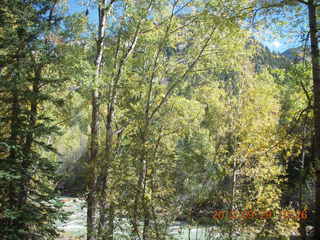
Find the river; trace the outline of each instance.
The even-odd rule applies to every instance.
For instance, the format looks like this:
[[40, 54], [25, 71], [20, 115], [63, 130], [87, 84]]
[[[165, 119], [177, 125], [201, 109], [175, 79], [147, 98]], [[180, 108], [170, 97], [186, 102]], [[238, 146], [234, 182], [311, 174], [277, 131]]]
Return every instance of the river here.
[[[57, 222], [57, 224], [59, 229], [64, 231], [62, 235], [58, 240], [66, 240], [85, 239], [86, 231], [86, 213], [85, 202], [77, 198], [67, 198], [65, 197], [60, 200], [65, 202], [64, 209], [68, 212], [70, 212], [70, 215], [66, 223]], [[171, 239], [182, 240], [204, 240], [223, 239], [223, 238], [216, 227], [192, 226], [185, 222], [176, 221], [171, 224], [168, 229], [169, 236], [171, 236]], [[119, 226], [115, 232], [115, 240], [125, 239], [129, 239], [126, 229], [129, 229], [129, 225], [127, 219], [117, 219], [115, 225]]]

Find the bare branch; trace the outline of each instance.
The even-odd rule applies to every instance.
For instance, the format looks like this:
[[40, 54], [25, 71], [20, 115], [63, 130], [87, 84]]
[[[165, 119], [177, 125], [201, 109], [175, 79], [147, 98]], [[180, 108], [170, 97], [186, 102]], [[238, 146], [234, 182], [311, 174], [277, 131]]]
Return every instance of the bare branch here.
[[308, 106], [311, 106], [312, 105], [312, 101], [308, 92], [306, 89], [302, 80], [300, 80], [300, 84], [305, 94], [308, 101]]

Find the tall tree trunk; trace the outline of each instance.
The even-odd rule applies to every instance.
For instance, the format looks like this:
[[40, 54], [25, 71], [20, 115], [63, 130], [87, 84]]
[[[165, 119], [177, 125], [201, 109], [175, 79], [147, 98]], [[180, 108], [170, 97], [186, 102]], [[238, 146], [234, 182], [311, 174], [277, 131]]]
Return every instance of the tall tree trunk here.
[[[315, 133], [314, 138], [314, 145], [313, 154], [316, 172], [316, 190], [315, 188], [316, 196], [315, 206], [316, 208], [316, 216], [320, 216], [320, 77], [319, 54], [319, 50], [317, 36], [317, 24], [316, 7], [317, 1], [309, 0], [308, 5], [310, 35], [311, 47], [312, 66], [313, 82], [313, 88], [314, 102], [313, 106], [314, 112], [314, 129]], [[316, 220], [315, 223], [315, 238], [320, 238], [320, 221]]]
[[91, 144], [89, 160], [89, 175], [88, 186], [87, 209], [87, 240], [95, 240], [95, 226], [96, 218], [95, 220], [96, 214], [96, 199], [95, 195], [96, 191], [96, 166], [99, 143], [98, 141], [99, 133], [99, 107], [98, 100], [99, 94], [96, 88], [92, 93], [92, 112], [91, 135]]
[[[118, 83], [120, 80], [122, 72], [122, 69], [127, 59], [132, 52], [136, 44], [140, 25], [138, 23], [138, 27], [133, 40], [130, 46], [127, 51], [122, 57], [122, 58], [118, 64], [115, 60], [114, 69], [116, 69], [116, 73], [112, 72], [112, 79], [111, 83], [109, 87], [108, 103], [107, 108], [107, 117], [105, 123], [106, 134], [105, 145], [105, 151], [104, 160], [103, 160], [100, 173], [98, 177], [97, 188], [99, 192], [99, 239], [106, 240], [112, 240], [114, 231], [114, 220], [115, 204], [111, 201], [107, 202], [108, 195], [108, 191], [109, 177], [109, 172], [115, 157], [113, 146], [114, 132], [114, 118], [117, 94], [118, 87]], [[112, 6], [112, 4], [117, 0], [111, 0], [109, 4], [105, 9], [105, 11], [102, 15], [106, 17]], [[121, 33], [118, 37], [115, 56], [115, 59], [117, 59], [119, 53]]]
[[149, 239], [149, 235], [150, 221], [149, 205], [146, 201], [145, 194], [146, 194], [147, 180], [147, 173], [148, 165], [147, 167], [147, 162], [145, 159], [143, 169], [143, 192], [141, 202], [142, 200], [143, 210], [144, 221], [143, 232], [143, 240], [145, 240]]
[[96, 86], [95, 86], [98, 81], [99, 80], [102, 66], [102, 60], [104, 45], [104, 41], [107, 16], [106, 11], [106, 0], [100, 0], [98, 9], [99, 17], [97, 43], [96, 57], [95, 64], [96, 69], [94, 83], [94, 88], [92, 92], [92, 96], [91, 100], [92, 110], [91, 135], [90, 155], [88, 160], [89, 164], [89, 170], [88, 191], [89, 189], [87, 200], [87, 240], [96, 240], [96, 208], [97, 204], [96, 197], [96, 168], [97, 160], [99, 145], [99, 92]]
[[[111, 202], [107, 203], [107, 197], [108, 193], [107, 189], [108, 183], [109, 171], [113, 158], [112, 150], [113, 134], [112, 124], [113, 120], [113, 106], [114, 102], [112, 100], [108, 107], [108, 115], [105, 124], [106, 131], [105, 150], [105, 158], [101, 168], [101, 176], [100, 174], [97, 183], [99, 194], [99, 209], [100, 207], [99, 216], [99, 239], [104, 240], [113, 240], [114, 222], [114, 207]], [[108, 221], [108, 226], [107, 224]]]
[[[146, 170], [146, 158], [145, 151], [143, 147], [146, 141], [145, 139], [147, 128], [148, 130], [148, 122], [144, 127], [143, 132], [140, 139], [141, 154], [137, 160], [137, 173], [138, 179], [137, 186], [137, 190], [134, 202], [133, 211], [133, 231], [139, 239], [141, 239], [139, 231], [139, 210], [141, 206], [141, 202], [143, 205], [145, 194], [145, 187], [144, 187], [146, 179], [145, 180], [146, 174], [145, 176]], [[144, 226], [148, 226], [147, 222], [145, 222]], [[144, 206], [142, 206], [142, 209], [144, 209]]]
[[[108, 115], [106, 125], [106, 162], [106, 166], [104, 170], [102, 171], [106, 174], [102, 177], [104, 182], [106, 188], [107, 187], [109, 174], [109, 170], [113, 161], [114, 155], [112, 152], [113, 150], [112, 143], [113, 145], [113, 138], [114, 136], [112, 126], [114, 111], [114, 104], [115, 98], [112, 98], [108, 110]], [[108, 224], [106, 232], [106, 234], [103, 238], [103, 240], [113, 240], [114, 224], [114, 205], [110, 200], [107, 206], [109, 207], [108, 212]], [[106, 201], [107, 195], [107, 189], [103, 189], [103, 194], [104, 192], [103, 198], [100, 200], [105, 201]]]
[[109, 214], [108, 219], [108, 223], [107, 236], [106, 240], [113, 240], [114, 228], [114, 222], [115, 214], [114, 216], [115, 209], [114, 204], [111, 202], [109, 206], [109, 210], [108, 212]]
[[143, 240], [148, 240], [149, 238], [150, 219], [151, 215], [150, 217], [149, 208], [148, 210], [149, 207], [147, 203], [146, 203], [144, 199], [145, 199], [143, 195], [142, 204], [143, 204], [144, 218], [143, 233], [142, 237], [143, 235]]
[[[234, 204], [236, 188], [237, 172], [237, 159], [234, 159], [233, 162], [233, 167], [232, 180], [231, 199], [230, 210], [232, 214], [234, 210]], [[233, 224], [232, 222], [229, 228], [229, 231], [228, 236], [230, 240], [232, 239], [233, 230]]]
[[[301, 213], [304, 209], [303, 208], [303, 198], [304, 180], [305, 174], [302, 174], [301, 172], [304, 172], [305, 168], [305, 146], [306, 130], [306, 126], [303, 126], [303, 140], [302, 147], [301, 164], [300, 175], [299, 192], [299, 205], [300, 211]], [[299, 233], [300, 231], [301, 240], [306, 240], [307, 235], [306, 234], [306, 223], [305, 219], [301, 218], [299, 220]]]
[[104, 200], [100, 200], [99, 205], [99, 222], [98, 239], [101, 240], [111, 240], [113, 239], [114, 229], [114, 217], [115, 219], [114, 212], [115, 208], [113, 203], [112, 202], [108, 204], [105, 198]]

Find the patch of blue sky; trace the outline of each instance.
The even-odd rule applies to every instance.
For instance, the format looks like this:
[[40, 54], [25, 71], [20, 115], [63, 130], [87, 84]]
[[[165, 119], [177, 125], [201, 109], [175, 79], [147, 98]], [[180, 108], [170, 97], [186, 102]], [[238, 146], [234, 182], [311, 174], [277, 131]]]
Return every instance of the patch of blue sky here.
[[275, 52], [283, 52], [290, 48], [294, 48], [307, 45], [309, 44], [307, 35], [308, 23], [308, 16], [306, 7], [303, 4], [298, 6], [289, 6], [276, 10], [271, 14], [267, 17], [265, 16], [258, 20], [264, 21], [264, 27], [258, 30], [254, 31], [254, 37], [260, 42], [271, 50]]
[[68, 0], [68, 14], [81, 13], [86, 14], [87, 9], [88, 11], [88, 15], [90, 24], [91, 23], [96, 23], [97, 21], [97, 16], [96, 11], [93, 10], [93, 4], [95, 0]]

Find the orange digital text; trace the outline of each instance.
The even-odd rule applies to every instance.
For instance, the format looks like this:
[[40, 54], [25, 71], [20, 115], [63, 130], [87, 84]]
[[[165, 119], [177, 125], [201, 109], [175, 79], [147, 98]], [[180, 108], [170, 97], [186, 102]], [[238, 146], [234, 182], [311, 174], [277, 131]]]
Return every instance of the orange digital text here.
[[283, 210], [275, 212], [274, 212], [270, 210], [266, 211], [258, 211], [250, 209], [247, 210], [216, 210], [213, 212], [212, 217], [213, 218], [217, 220], [226, 219], [267, 219], [275, 217], [277, 217], [281, 219], [293, 219], [297, 220], [302, 219], [308, 219], [307, 210]]

